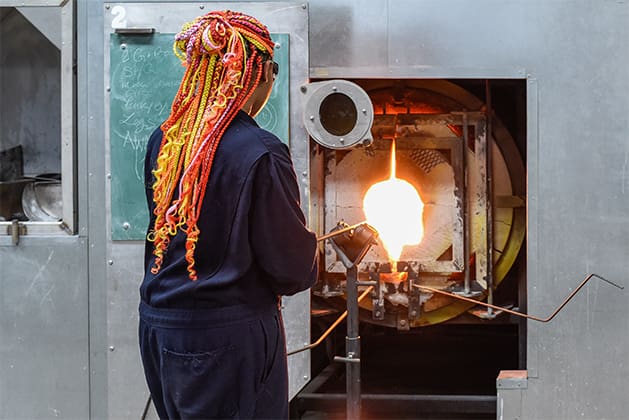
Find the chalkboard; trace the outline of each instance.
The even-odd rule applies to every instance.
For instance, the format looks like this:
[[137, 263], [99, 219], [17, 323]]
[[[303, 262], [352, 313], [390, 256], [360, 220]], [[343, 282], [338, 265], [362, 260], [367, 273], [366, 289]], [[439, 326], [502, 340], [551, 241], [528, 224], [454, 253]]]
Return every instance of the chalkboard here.
[[[109, 89], [110, 125], [111, 222], [112, 240], [141, 240], [145, 238], [148, 221], [148, 213], [145, 196], [143, 167], [147, 141], [152, 131], [168, 117], [173, 97], [177, 91], [184, 69], [172, 50], [174, 34], [132, 35], [110, 34], [110, 84]], [[277, 45], [274, 59], [279, 65], [280, 71], [277, 77], [268, 103], [256, 119], [260, 126], [270, 131], [287, 143], [289, 134], [289, 34], [271, 34]]]

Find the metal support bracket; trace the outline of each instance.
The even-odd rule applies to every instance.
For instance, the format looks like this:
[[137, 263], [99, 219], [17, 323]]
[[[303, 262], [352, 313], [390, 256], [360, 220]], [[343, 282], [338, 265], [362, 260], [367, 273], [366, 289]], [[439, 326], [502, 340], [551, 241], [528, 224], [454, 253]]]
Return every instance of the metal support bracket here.
[[375, 287], [373, 296], [372, 301], [372, 319], [377, 320], [384, 320], [385, 316], [384, 295], [384, 288], [382, 283], [380, 280], [378, 273], [374, 272], [369, 273], [370, 280], [375, 281]]
[[19, 237], [27, 234], [27, 228], [26, 224], [21, 223], [17, 220], [12, 220], [11, 223], [7, 227], [7, 235], [11, 236], [12, 240], [12, 245], [16, 247], [19, 243]]
[[480, 290], [480, 286], [477, 282], [473, 282], [471, 287], [460, 286], [456, 286], [450, 291], [454, 294], [465, 297], [469, 297], [469, 298], [481, 296], [484, 292], [484, 290]]
[[[503, 313], [505, 312], [502, 310], [496, 310], [492, 308], [489, 307], [485, 309], [476, 308], [478, 309], [472, 309], [468, 311], [471, 314], [481, 319], [488, 320], [492, 320]], [[511, 308], [506, 308], [509, 309]]]
[[398, 311], [397, 314], [397, 323], [396, 323], [398, 332], [399, 331], [409, 331], [410, 329], [410, 324], [409, 320], [407, 316], [408, 314], [403, 311]]
[[413, 321], [419, 319], [421, 314], [421, 306], [420, 292], [417, 288], [411, 287], [408, 295], [409, 299], [408, 312], [408, 317], [409, 321]]

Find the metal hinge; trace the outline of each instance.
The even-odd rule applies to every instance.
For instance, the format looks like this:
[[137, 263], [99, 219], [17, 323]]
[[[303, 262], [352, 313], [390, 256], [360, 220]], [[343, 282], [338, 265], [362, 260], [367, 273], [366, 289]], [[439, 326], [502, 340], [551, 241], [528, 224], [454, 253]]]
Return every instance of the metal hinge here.
[[19, 243], [19, 237], [27, 234], [27, 226], [21, 223], [17, 220], [12, 220], [10, 225], [7, 226], [7, 235], [10, 235], [12, 238], [12, 245], [16, 247]]

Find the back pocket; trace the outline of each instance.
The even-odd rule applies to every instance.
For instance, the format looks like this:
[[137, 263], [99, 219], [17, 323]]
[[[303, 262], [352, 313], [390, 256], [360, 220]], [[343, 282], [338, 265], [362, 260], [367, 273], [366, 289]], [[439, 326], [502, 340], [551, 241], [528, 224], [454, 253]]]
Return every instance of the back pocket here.
[[234, 346], [229, 346], [207, 352], [197, 353], [180, 353], [163, 348], [163, 360], [162, 371], [164, 375], [163, 388], [166, 397], [172, 401], [179, 417], [184, 418], [233, 418], [237, 416], [239, 391], [237, 364]]

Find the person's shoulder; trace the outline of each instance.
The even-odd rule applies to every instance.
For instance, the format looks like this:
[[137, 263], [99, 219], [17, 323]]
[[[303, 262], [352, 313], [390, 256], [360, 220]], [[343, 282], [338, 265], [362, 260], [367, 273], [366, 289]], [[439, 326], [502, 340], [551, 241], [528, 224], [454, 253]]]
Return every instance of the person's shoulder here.
[[287, 145], [280, 140], [277, 136], [270, 132], [262, 128], [258, 128], [260, 131], [258, 138], [259, 141], [266, 150], [271, 153], [275, 155], [279, 154], [284, 155], [288, 154], [288, 149]]
[[246, 149], [253, 150], [261, 154], [271, 153], [275, 155], [279, 154], [284, 155], [288, 154], [288, 147], [276, 136], [272, 133], [258, 126], [250, 117], [246, 115], [238, 115], [227, 134], [230, 137], [237, 139], [234, 143], [238, 143], [243, 142]]

